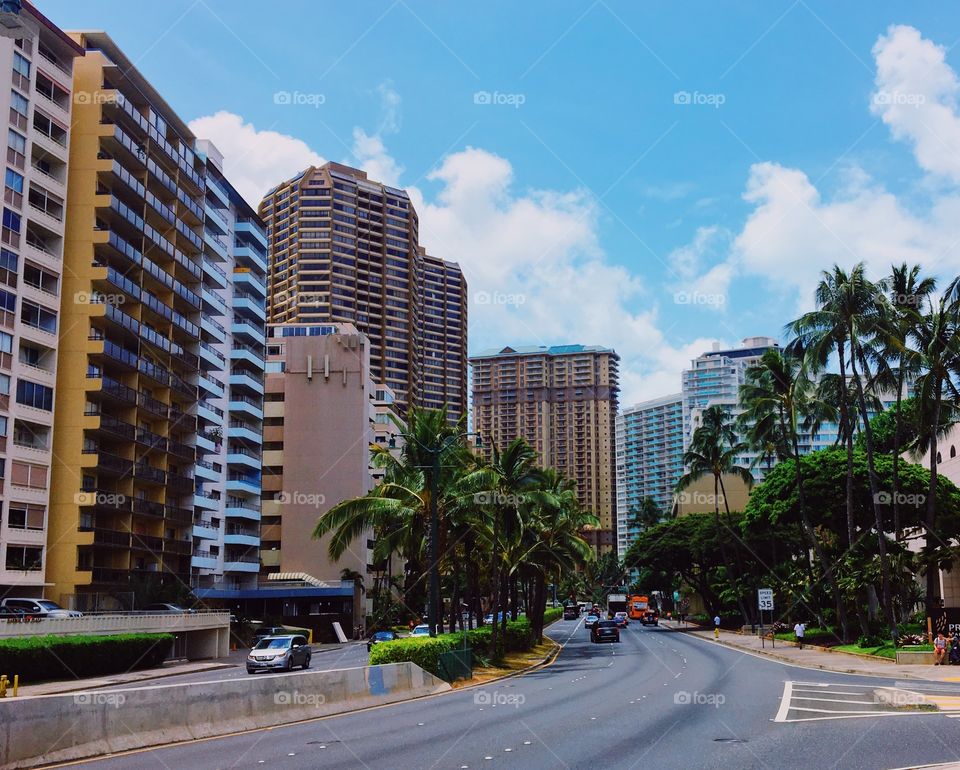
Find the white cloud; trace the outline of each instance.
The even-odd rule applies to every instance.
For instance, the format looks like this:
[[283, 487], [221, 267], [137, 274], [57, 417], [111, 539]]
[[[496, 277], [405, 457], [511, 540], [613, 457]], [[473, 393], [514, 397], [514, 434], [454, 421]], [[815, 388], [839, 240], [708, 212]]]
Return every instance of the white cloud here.
[[914, 27], [890, 26], [886, 35], [879, 38], [873, 49], [877, 67], [876, 88], [871, 104], [872, 111], [880, 116], [895, 138], [908, 141], [921, 168], [933, 174], [946, 177], [955, 183], [960, 181], [960, 118], [957, 113], [960, 84], [956, 73], [945, 61], [946, 50], [923, 37]]
[[220, 111], [212, 115], [201, 117], [190, 122], [190, 128], [198, 138], [211, 140], [224, 157], [224, 174], [250, 204], [256, 208], [265, 193], [278, 183], [293, 176], [311, 165], [322, 165], [326, 160], [314, 151], [302, 140], [269, 129], [257, 130], [252, 123], [245, 122], [241, 116], [225, 111]]

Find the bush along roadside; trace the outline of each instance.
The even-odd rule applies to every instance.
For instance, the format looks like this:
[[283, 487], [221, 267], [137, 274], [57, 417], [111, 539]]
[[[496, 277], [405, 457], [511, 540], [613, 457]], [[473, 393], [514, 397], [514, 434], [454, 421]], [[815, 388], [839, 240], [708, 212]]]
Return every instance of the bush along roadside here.
[[75, 679], [112, 674], [160, 666], [168, 655], [175, 638], [170, 634], [120, 634], [103, 636], [91, 635], [56, 636], [51, 635], [0, 640], [0, 675], [5, 674], [12, 679], [14, 675], [19, 675], [21, 684], [60, 679]]
[[[370, 665], [404, 662], [412, 662], [434, 675], [440, 677], [440, 654], [463, 647], [463, 634], [459, 632], [439, 635], [433, 638], [403, 639], [376, 644], [370, 652]], [[521, 617], [514, 621], [508, 621], [506, 633], [502, 638], [503, 653], [528, 651], [537, 644], [532, 626], [527, 618]], [[493, 658], [495, 653], [491, 648], [491, 630], [490, 625], [467, 631], [467, 644], [472, 650], [475, 661]], [[545, 623], [552, 621], [549, 609], [545, 616]]]

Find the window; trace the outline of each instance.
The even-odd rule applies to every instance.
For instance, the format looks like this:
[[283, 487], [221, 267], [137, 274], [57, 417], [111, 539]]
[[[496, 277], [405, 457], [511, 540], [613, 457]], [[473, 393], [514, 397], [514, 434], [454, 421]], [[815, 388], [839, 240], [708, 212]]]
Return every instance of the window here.
[[35, 546], [23, 546], [7, 545], [5, 566], [7, 570], [32, 571], [40, 571], [42, 568], [43, 554], [43, 548]]
[[48, 470], [46, 466], [40, 465], [14, 460], [11, 466], [11, 480], [13, 485], [35, 489], [47, 489], [47, 474]]
[[17, 385], [16, 401], [21, 404], [35, 408], [48, 411], [52, 411], [53, 403], [53, 389], [49, 387], [23, 379], [19, 379]]
[[11, 503], [8, 515], [8, 526], [13, 529], [42, 530], [44, 526], [45, 511], [44, 507], [25, 503]]
[[0, 249], [0, 268], [16, 272], [18, 268], [18, 255], [15, 253], [7, 249]]
[[4, 197], [4, 202], [17, 207], [22, 207], [23, 199], [23, 189], [24, 177], [20, 174], [8, 168], [6, 171]]
[[2, 230], [0, 230], [0, 239], [4, 244], [16, 246], [19, 246], [21, 227], [21, 216], [8, 208], [4, 207], [2, 218]]
[[21, 320], [28, 325], [50, 333], [55, 334], [57, 329], [57, 317], [56, 313], [38, 304], [28, 300], [24, 300], [22, 304], [21, 313]]
[[30, 74], [30, 62], [25, 57], [14, 51], [13, 67], [14, 71], [18, 73], [24, 77], [29, 78]]

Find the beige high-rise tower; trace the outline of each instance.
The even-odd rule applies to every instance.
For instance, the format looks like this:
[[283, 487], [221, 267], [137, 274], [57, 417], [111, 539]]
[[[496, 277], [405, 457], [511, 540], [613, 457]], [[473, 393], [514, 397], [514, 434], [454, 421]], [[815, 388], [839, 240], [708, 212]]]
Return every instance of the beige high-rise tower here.
[[412, 405], [440, 408], [446, 403], [451, 420], [460, 418], [467, 408], [467, 328], [466, 283], [458, 265], [427, 254], [419, 244], [418, 216], [406, 192], [369, 179], [365, 172], [334, 162], [310, 168], [270, 190], [258, 209], [269, 230], [268, 322], [273, 323], [352, 323], [369, 339], [371, 376], [374, 382], [387, 384], [395, 393], [400, 411]]
[[516, 437], [524, 437], [537, 452], [541, 464], [558, 470], [576, 482], [580, 503], [600, 519], [600, 528], [585, 533], [598, 552], [610, 551], [616, 544], [615, 427], [619, 393], [618, 376], [619, 357], [614, 350], [598, 346], [565, 345], [549, 347], [508, 347], [471, 357], [474, 429], [483, 435], [483, 451], [489, 456], [494, 445], [501, 449]]

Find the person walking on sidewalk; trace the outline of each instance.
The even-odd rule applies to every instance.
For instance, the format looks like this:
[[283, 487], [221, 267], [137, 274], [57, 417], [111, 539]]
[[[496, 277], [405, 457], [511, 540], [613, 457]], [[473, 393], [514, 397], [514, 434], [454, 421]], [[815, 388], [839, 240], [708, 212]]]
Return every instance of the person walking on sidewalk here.
[[715, 639], [719, 640], [719, 635], [721, 620], [720, 616], [716, 615], [714, 618], [715, 632]]
[[799, 621], [794, 625], [794, 630], [797, 642], [800, 649], [804, 648], [803, 647], [803, 643], [805, 631], [805, 624]]

